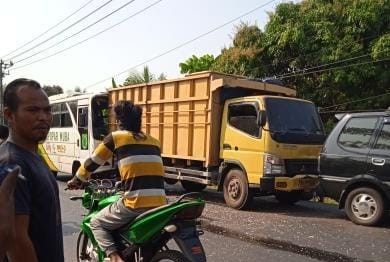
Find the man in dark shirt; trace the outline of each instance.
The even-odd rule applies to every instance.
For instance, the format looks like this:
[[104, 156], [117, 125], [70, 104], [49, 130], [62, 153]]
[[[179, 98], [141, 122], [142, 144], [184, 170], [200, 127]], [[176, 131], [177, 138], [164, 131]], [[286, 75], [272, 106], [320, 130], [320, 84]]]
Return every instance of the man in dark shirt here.
[[26, 261], [53, 262], [64, 262], [61, 217], [57, 183], [52, 173], [37, 153], [38, 143], [45, 140], [49, 131], [52, 119], [51, 109], [47, 95], [36, 81], [27, 79], [16, 79], [7, 85], [4, 92], [4, 115], [9, 125], [10, 130], [8, 139], [0, 146], [0, 162], [20, 165], [21, 172], [26, 179], [17, 181], [15, 192], [15, 236], [6, 253], [12, 262]]

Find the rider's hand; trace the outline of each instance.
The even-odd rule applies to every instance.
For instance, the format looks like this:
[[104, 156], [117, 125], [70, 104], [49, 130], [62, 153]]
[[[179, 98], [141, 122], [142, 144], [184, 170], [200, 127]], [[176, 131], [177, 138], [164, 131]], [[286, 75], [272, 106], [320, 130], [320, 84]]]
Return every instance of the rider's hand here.
[[68, 189], [72, 190], [77, 189], [81, 189], [82, 187], [82, 182], [81, 180], [76, 177], [78, 176], [74, 176], [72, 179], [67, 182]]

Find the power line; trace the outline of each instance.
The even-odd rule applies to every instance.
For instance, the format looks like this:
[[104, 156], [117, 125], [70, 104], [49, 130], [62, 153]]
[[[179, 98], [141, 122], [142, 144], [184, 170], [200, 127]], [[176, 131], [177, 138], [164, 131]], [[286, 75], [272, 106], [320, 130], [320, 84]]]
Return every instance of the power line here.
[[70, 28], [84, 20], [104, 7], [114, 0], [109, 0], [85, 16], [81, 18], [75, 22], [68, 26], [64, 29], [57, 33], [42, 41], [28, 49], [16, 55], [15, 55], [8, 60], [10, 60], [20, 56], [28, 52], [45, 43], [64, 32]]
[[59, 22], [48, 29], [31, 40], [17, 48], [2, 57], [6, 57], [12, 54], [26, 46], [31, 43], [38, 39], [42, 36], [64, 22], [89, 4], [95, 0], [89, 0], [88, 2], [66, 17]]
[[50, 55], [20, 66], [13, 68], [12, 71], [15, 70], [31, 65], [49, 58], [64, 52], [70, 49], [87, 41], [111, 29], [116, 26], [117, 26], [141, 13], [145, 12], [146, 10], [163, 1], [164, 0], [159, 0], [155, 2], [135, 13], [131, 15], [117, 23], [93, 35], [68, 47], [58, 51]]
[[[136, 68], [147, 63], [157, 59], [178, 49], [193, 42], [222, 28], [229, 24], [230, 24], [240, 19], [245, 16], [254, 12], [262, 8], [271, 3], [277, 1], [275, 0], [271, 0], [241, 15], [233, 19], [232, 19], [225, 23], [214, 28], [209, 31], [187, 41], [182, 43], [177, 46], [166, 51], [147, 60], [143, 62], [129, 68], [121, 72], [114, 75], [114, 77], [120, 75]], [[109, 77], [104, 79], [87, 86], [85, 89], [88, 89], [96, 85], [108, 80], [112, 78], [112, 76]]]
[[367, 64], [372, 63], [376, 63], [390, 60], [390, 58], [387, 58], [385, 59], [373, 61], [370, 61], [359, 63], [352, 64], [338, 67], [334, 67], [320, 70], [308, 72], [300, 73], [293, 75], [291, 75], [283, 77], [277, 77], [277, 79], [283, 79], [288, 78], [305, 75], [310, 74], [317, 73], [334, 70], [336, 69], [340, 69], [349, 67], [354, 66]]
[[[354, 60], [365, 57], [372, 55], [370, 54], [364, 54], [366, 55], [362, 55], [350, 58], [345, 59], [332, 62], [316, 66], [308, 68], [298, 70], [297, 72], [286, 73], [281, 75], [276, 76], [276, 78], [292, 75], [296, 74], [298, 72], [299, 74], [299, 71], [303, 72], [314, 69], [321, 68], [327, 66], [344, 62]], [[385, 51], [381, 51], [381, 53], [383, 52]]]
[[110, 13], [104, 16], [91, 24], [90, 24], [77, 32], [54, 44], [50, 46], [31, 55], [17, 61], [14, 62], [17, 63], [18, 63], [26, 60], [37, 55], [50, 49], [58, 45], [75, 36], [86, 30], [102, 21], [115, 13], [119, 11], [130, 4], [134, 2], [136, 0], [130, 0], [123, 5], [116, 9]]
[[[390, 95], [390, 92], [387, 93], [375, 96], [368, 97], [363, 99], [355, 100], [339, 104], [331, 106], [321, 108], [320, 110], [327, 109], [340, 106], [349, 104], [357, 102], [361, 102], [363, 101], [370, 100], [381, 97], [385, 96]], [[328, 112], [324, 112], [322, 113], [326, 113]], [[331, 112], [333, 111], [328, 111]]]
[[[308, 53], [301, 55], [288, 59], [279, 61], [278, 63], [284, 62], [288, 62], [299, 58], [303, 58], [320, 52], [324, 50], [323, 49], [319, 49], [319, 50]], [[350, 42], [345, 46], [343, 47], [348, 47], [352, 45], [353, 43], [360, 42], [370, 39], [375, 38], [377, 38], [381, 37], [377, 34], [375, 35], [374, 35], [360, 39]], [[256, 69], [273, 66], [275, 65], [274, 63], [270, 63], [270, 64], [254, 67], [246, 71], [252, 71]]]

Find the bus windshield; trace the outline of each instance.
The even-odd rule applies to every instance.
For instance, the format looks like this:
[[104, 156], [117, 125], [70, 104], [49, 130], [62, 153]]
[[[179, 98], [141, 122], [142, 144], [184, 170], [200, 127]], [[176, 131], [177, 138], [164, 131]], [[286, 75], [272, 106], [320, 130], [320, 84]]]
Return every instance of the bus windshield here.
[[108, 124], [108, 97], [103, 95], [104, 96], [97, 96], [93, 97], [91, 105], [92, 111], [92, 119], [93, 135], [94, 139], [101, 140], [107, 135], [109, 131]]
[[322, 143], [325, 138], [325, 133], [320, 119], [315, 107], [312, 103], [306, 101], [270, 97], [265, 99], [265, 103], [270, 132], [274, 140], [284, 143], [294, 143], [313, 144]]

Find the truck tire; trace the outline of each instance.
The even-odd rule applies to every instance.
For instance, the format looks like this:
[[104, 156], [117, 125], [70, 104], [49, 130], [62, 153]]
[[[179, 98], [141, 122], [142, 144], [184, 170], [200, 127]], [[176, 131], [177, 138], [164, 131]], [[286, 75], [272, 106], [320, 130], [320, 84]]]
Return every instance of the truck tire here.
[[194, 182], [191, 181], [181, 180], [181, 184], [184, 189], [189, 192], [200, 192], [206, 188], [207, 186], [207, 185]]
[[247, 179], [242, 170], [238, 169], [231, 169], [228, 173], [224, 181], [223, 186], [223, 192], [225, 201], [228, 206], [239, 210], [247, 208], [250, 204], [253, 198], [253, 195], [249, 188]]
[[359, 225], [372, 226], [380, 223], [384, 216], [385, 215], [386, 205], [382, 196], [378, 191], [372, 188], [362, 187], [361, 188], [357, 188], [348, 193], [346, 200], [345, 206], [345, 210], [348, 217], [351, 221]]
[[302, 192], [295, 191], [291, 192], [289, 192], [279, 191], [274, 193], [275, 197], [281, 204], [288, 205], [292, 205], [302, 199]]

